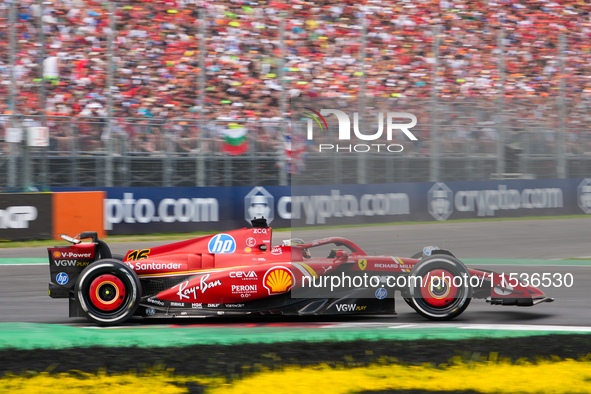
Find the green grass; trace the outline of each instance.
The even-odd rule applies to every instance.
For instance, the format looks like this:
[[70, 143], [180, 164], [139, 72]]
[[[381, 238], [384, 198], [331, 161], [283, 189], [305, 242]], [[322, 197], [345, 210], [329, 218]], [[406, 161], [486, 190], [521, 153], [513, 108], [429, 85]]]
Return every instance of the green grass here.
[[[330, 229], [370, 227], [411, 225], [426, 224], [439, 225], [443, 223], [469, 223], [474, 222], [507, 221], [540, 220], [565, 219], [582, 219], [586, 218], [591, 220], [591, 215], [566, 215], [564, 216], [532, 216], [513, 218], [496, 218], [462, 219], [443, 221], [419, 221], [395, 222], [371, 224], [343, 225], [331, 226], [298, 227], [273, 229], [274, 232], [301, 231], [307, 230]], [[199, 231], [188, 233], [176, 233], [164, 234], [160, 233], [144, 235], [123, 235], [107, 236], [104, 240], [108, 243], [127, 242], [181, 240], [193, 238], [213, 234], [217, 231]], [[53, 246], [62, 242], [58, 240], [7, 241], [0, 239], [0, 248], [41, 247]], [[229, 228], [224, 231], [229, 231]]]

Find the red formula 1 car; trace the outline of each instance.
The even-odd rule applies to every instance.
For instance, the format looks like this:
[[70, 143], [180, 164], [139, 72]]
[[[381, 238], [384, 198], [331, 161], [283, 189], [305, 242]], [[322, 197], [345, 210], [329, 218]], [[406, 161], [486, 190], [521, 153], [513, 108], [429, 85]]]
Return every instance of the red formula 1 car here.
[[[227, 315], [254, 315], [395, 314], [394, 294], [398, 290], [405, 301], [421, 315], [431, 320], [448, 320], [460, 315], [474, 298], [481, 298], [492, 304], [527, 306], [553, 301], [537, 288], [525, 285], [517, 278], [489, 271], [469, 269], [448, 251], [429, 247], [411, 258], [387, 256], [370, 256], [354, 243], [344, 238], [334, 237], [308, 242], [289, 240], [278, 246], [271, 246], [272, 230], [263, 219], [254, 219], [252, 228], [245, 228], [147, 249], [131, 250], [124, 256], [113, 256], [105, 242], [97, 238], [96, 232], [85, 232], [75, 238], [61, 236], [73, 245], [48, 248], [50, 271], [49, 295], [54, 298], [69, 298], [70, 317], [85, 317], [100, 325], [117, 325], [134, 316], [153, 317], [183, 317]], [[83, 238], [92, 242], [80, 243]]]

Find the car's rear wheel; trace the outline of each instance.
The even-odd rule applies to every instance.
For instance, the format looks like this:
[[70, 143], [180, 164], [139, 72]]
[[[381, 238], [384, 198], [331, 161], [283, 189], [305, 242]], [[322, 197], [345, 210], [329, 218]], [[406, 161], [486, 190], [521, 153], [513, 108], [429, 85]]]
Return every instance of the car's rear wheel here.
[[134, 314], [139, 304], [141, 296], [141, 287], [140, 282], [135, 272], [125, 264], [114, 259], [98, 260], [83, 270], [76, 283], [75, 292], [80, 306], [87, 319], [99, 325], [114, 325], [123, 323]]
[[435, 255], [422, 260], [414, 266], [410, 273], [407, 303], [421, 315], [432, 320], [450, 320], [461, 314], [468, 306], [471, 300], [470, 275], [468, 270], [462, 262], [450, 255]]

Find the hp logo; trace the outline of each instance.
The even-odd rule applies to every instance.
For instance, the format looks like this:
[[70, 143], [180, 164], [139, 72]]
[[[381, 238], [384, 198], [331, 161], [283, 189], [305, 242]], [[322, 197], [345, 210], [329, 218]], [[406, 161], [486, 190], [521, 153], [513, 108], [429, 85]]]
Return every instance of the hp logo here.
[[56, 276], [56, 280], [59, 285], [64, 285], [68, 283], [69, 278], [67, 274], [63, 272], [61, 272]]
[[375, 295], [377, 299], [382, 300], [386, 298], [388, 293], [386, 289], [384, 288], [380, 288], [376, 290]]
[[235, 252], [236, 248], [236, 243], [234, 239], [231, 235], [225, 234], [218, 234], [211, 238], [208, 245], [208, 249], [210, 253], [231, 253]]

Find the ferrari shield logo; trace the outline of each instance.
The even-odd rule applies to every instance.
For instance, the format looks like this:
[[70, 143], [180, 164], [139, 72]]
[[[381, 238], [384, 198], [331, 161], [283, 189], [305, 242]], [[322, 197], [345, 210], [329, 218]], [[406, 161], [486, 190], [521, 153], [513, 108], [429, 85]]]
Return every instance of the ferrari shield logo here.
[[361, 270], [365, 270], [365, 269], [367, 266], [367, 260], [365, 259], [362, 259], [358, 260], [358, 265], [360, 269]]

